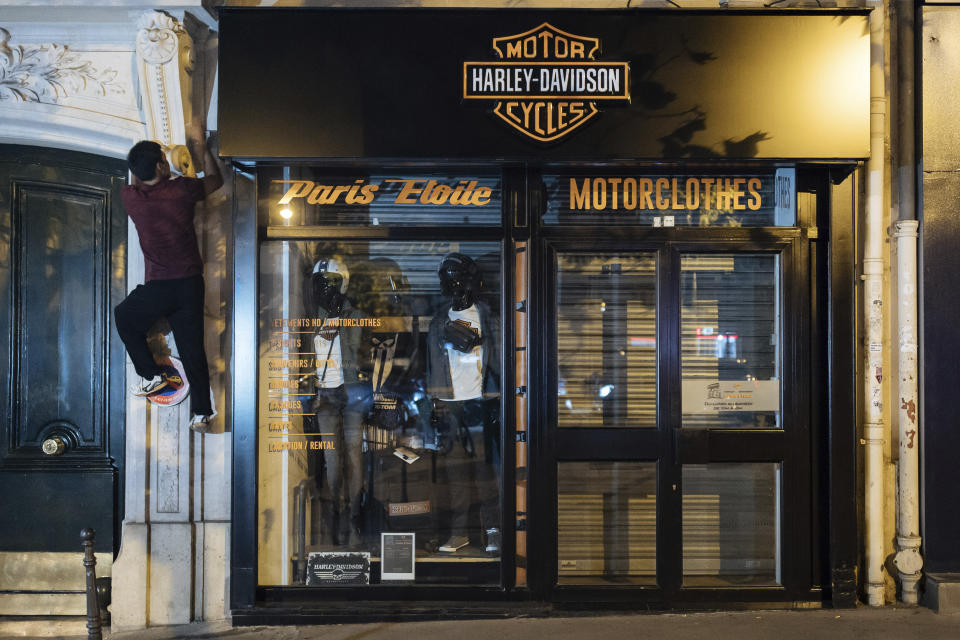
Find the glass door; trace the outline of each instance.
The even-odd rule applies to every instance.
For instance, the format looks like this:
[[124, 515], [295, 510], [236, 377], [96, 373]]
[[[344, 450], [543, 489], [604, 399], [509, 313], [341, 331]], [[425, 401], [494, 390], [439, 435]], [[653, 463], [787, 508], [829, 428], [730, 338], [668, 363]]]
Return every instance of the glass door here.
[[543, 264], [553, 277], [553, 293], [544, 303], [552, 357], [546, 407], [556, 529], [552, 592], [555, 599], [616, 598], [610, 589], [634, 593], [641, 601], [778, 600], [811, 599], [811, 469], [809, 417], [800, 408], [806, 377], [803, 319], [809, 308], [800, 294], [807, 276], [796, 256], [800, 246], [797, 230], [783, 229], [760, 242], [730, 239], [695, 242], [679, 241], [672, 231], [655, 244], [554, 241], [548, 245]]

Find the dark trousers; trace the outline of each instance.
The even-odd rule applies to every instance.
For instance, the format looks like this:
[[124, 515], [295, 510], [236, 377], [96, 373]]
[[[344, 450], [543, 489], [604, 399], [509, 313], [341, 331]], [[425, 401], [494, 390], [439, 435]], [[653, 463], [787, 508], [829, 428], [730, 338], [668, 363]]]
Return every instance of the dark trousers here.
[[360, 517], [360, 494], [363, 487], [363, 462], [362, 451], [363, 441], [362, 418], [359, 408], [350, 404], [344, 385], [330, 389], [318, 388], [313, 408], [315, 415], [317, 433], [333, 434], [334, 448], [323, 451], [326, 469], [326, 477], [332, 502], [339, 516], [338, 540], [340, 545], [348, 545], [357, 528]]
[[160, 367], [156, 364], [147, 342], [147, 333], [158, 319], [165, 317], [171, 326], [188, 381], [191, 387], [191, 407], [194, 414], [212, 415], [208, 364], [204, 348], [204, 324], [203, 307], [205, 288], [202, 276], [197, 275], [185, 278], [168, 280], [154, 280], [138, 286], [114, 309], [115, 319], [118, 333], [125, 346], [137, 373], [144, 378], [150, 378], [161, 373]]
[[438, 457], [438, 477], [449, 497], [452, 514], [450, 525], [452, 536], [464, 536], [480, 541], [478, 532], [470, 527], [470, 509], [473, 504], [479, 503], [481, 529], [500, 526], [499, 509], [499, 426], [490, 408], [499, 415], [499, 399], [476, 399], [465, 401], [451, 401], [441, 400], [438, 404], [440, 429], [448, 431], [446, 436], [454, 440], [452, 449], [445, 455]]

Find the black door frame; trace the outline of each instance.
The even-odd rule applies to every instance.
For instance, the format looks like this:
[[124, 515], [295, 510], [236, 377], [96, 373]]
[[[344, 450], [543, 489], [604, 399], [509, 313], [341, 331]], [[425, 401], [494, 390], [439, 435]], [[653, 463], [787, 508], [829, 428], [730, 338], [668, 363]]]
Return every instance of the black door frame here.
[[[736, 589], [736, 599], [765, 601], [819, 599], [819, 593], [811, 591], [810, 574], [803, 578], [797, 568], [810, 566], [810, 535], [799, 534], [810, 508], [809, 422], [804, 408], [809, 404], [805, 385], [807, 349], [797, 348], [805, 333], [806, 316], [797, 317], [791, 310], [807, 308], [799, 294], [808, 277], [803, 256], [803, 243], [798, 229], [764, 230], [769, 239], [757, 240], [751, 231], [733, 234], [723, 231], [678, 228], [626, 231], [615, 241], [605, 240], [603, 230], [585, 234], [577, 228], [565, 237], [543, 238], [541, 268], [549, 278], [539, 316], [541, 332], [552, 345], [545, 353], [548, 366], [541, 377], [546, 385], [535, 394], [544, 400], [543, 439], [552, 445], [552, 455], [541, 460], [537, 477], [546, 478], [556, 487], [556, 463], [567, 461], [646, 461], [658, 464], [658, 586], [616, 587], [625, 591], [636, 590], [634, 597], [669, 602], [698, 601], [717, 597], [710, 588], [682, 587], [680, 533], [682, 465], [712, 462], [781, 462], [784, 481], [781, 518], [783, 586]], [[694, 252], [781, 255], [782, 336], [781, 341], [784, 429], [766, 428], [707, 430], [680, 430], [679, 275], [681, 254]], [[658, 338], [658, 390], [658, 428], [557, 428], [557, 424], [556, 285], [556, 256], [562, 252], [635, 252], [654, 252], [657, 258]], [[549, 599], [576, 601], [608, 598], [611, 588], [553, 587]], [[542, 552], [556, 556], [557, 516], [555, 507], [549, 517], [552, 544], [542, 544]], [[539, 502], [556, 507], [556, 497], [543, 494]], [[556, 583], [556, 562], [548, 573], [550, 582]]]
[[[531, 470], [531, 539], [543, 541], [538, 557], [531, 557], [533, 593], [560, 606], [574, 608], [621, 606], [644, 608], [693, 608], [735, 603], [831, 602], [838, 607], [855, 606], [857, 556], [855, 386], [854, 234], [859, 202], [859, 172], [856, 165], [824, 166], [797, 164], [797, 190], [812, 194], [816, 206], [798, 207], [796, 228], [765, 229], [544, 226], [532, 215], [531, 282], [531, 345], [536, 344], [531, 365]], [[679, 310], [679, 291], [665, 292], [659, 283], [679, 275], [679, 251], [769, 251], [775, 246], [784, 250], [784, 295], [789, 295], [794, 309], [810, 309], [799, 319], [784, 306], [784, 421], [790, 416], [808, 428], [780, 431], [689, 433], [664, 431], [663, 411], [671, 424], [679, 424], [679, 394], [669, 387], [679, 381], [679, 357], [674, 358], [666, 380], [658, 379], [658, 392], [668, 403], [658, 403], [658, 429], [607, 429], [603, 435], [608, 444], [592, 452], [586, 441], [559, 437], [556, 428], [556, 326], [552, 312], [556, 307], [556, 251], [658, 250], [658, 304]], [[781, 513], [783, 586], [715, 589], [679, 586], [679, 574], [658, 586], [597, 587], [557, 585], [556, 547], [557, 541], [557, 462], [567, 460], [653, 460], [648, 452], [659, 449], [661, 460], [671, 460], [677, 453], [678, 437], [698, 438], [697, 449], [716, 462], [737, 460], [741, 442], [772, 442], [770, 461], [783, 461], [783, 503], [793, 507]], [[658, 501], [658, 540], [670, 540], [675, 564], [681, 557], [680, 541], [663, 536], [664, 519], [681, 520], [680, 500]], [[679, 318], [658, 319], [659, 340], [679, 344]], [[658, 496], [667, 485], [680, 484], [678, 463], [668, 483], [658, 466]], [[674, 246], [673, 259], [664, 260], [659, 248]], [[786, 384], [788, 376], [804, 383], [795, 389]], [[658, 372], [664, 370], [658, 349]], [[658, 577], [662, 571], [658, 550]]]

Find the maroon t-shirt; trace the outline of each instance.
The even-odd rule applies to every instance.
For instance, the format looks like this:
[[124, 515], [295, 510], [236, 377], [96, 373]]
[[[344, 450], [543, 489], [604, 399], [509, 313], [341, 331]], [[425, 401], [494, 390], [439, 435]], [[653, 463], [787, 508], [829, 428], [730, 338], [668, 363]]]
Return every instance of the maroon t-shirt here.
[[176, 279], [201, 274], [203, 268], [194, 227], [194, 205], [205, 197], [202, 181], [195, 178], [180, 177], [151, 185], [123, 186], [122, 199], [126, 212], [136, 226], [145, 260], [145, 281]]

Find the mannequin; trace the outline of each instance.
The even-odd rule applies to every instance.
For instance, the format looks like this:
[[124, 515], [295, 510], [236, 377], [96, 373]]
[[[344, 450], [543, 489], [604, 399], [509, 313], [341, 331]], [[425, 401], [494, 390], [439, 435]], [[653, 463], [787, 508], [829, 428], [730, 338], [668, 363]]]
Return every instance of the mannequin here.
[[362, 482], [362, 431], [363, 401], [369, 394], [365, 393], [358, 365], [358, 350], [361, 340], [359, 327], [342, 325], [338, 320], [358, 317], [346, 295], [350, 276], [349, 269], [341, 256], [334, 255], [317, 261], [312, 269], [310, 287], [311, 315], [323, 321], [313, 338], [317, 386], [314, 410], [318, 433], [334, 433], [334, 449], [324, 451], [327, 484], [335, 511], [337, 544], [348, 547], [358, 545]]
[[[439, 548], [443, 553], [455, 553], [472, 543], [468, 518], [473, 495], [481, 503], [481, 527], [487, 535], [487, 552], [499, 554], [499, 520], [497, 516], [497, 492], [496, 468], [499, 461], [499, 349], [500, 345], [499, 326], [488, 305], [477, 298], [483, 285], [480, 270], [472, 259], [460, 253], [450, 253], [443, 258], [438, 270], [442, 295], [449, 300], [438, 309], [431, 322], [428, 333], [427, 391], [434, 401], [431, 421], [437, 432], [438, 449], [447, 455], [444, 459], [453, 515], [449, 540]], [[483, 427], [483, 438], [474, 438], [470, 428]], [[475, 533], [472, 541], [480, 541]]]

